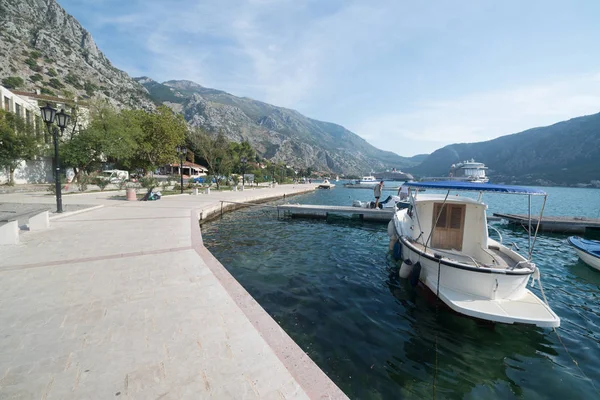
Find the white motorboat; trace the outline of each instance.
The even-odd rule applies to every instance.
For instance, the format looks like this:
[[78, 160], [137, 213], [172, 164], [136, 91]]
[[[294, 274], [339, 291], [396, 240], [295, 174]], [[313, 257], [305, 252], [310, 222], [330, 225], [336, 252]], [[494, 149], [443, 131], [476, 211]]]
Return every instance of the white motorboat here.
[[335, 184], [330, 183], [328, 179], [325, 179], [324, 181], [317, 186], [317, 188], [322, 189], [330, 189], [336, 186], [335, 185]]
[[378, 184], [379, 182], [375, 176], [364, 176], [360, 179], [345, 184], [343, 185], [347, 187], [360, 188], [372, 188]]
[[[481, 201], [483, 192], [494, 192], [544, 196], [544, 205], [547, 196], [542, 190], [478, 183], [449, 181], [439, 182], [410, 182], [405, 184], [415, 191], [410, 196], [410, 207], [397, 211], [388, 227], [390, 246], [394, 251], [394, 257], [404, 260], [399, 272], [402, 278], [409, 277], [414, 284], [421, 283], [431, 290], [438, 298], [455, 311], [474, 318], [508, 324], [529, 324], [541, 327], [556, 327], [560, 325], [560, 319], [547, 304], [528, 289], [527, 285], [532, 277], [538, 281], [541, 287], [540, 272], [531, 259], [532, 247], [528, 259], [503, 244], [501, 238], [497, 241], [489, 238], [486, 214], [487, 205]], [[479, 200], [460, 196], [449, 196], [451, 190], [470, 190], [479, 192]], [[424, 188], [448, 190], [446, 194], [423, 194], [418, 192]]]
[[361, 180], [356, 181], [356, 184], [367, 185], [375, 185], [379, 183], [379, 182], [375, 176], [370, 176], [365, 176], [360, 179]]
[[569, 244], [574, 248], [576, 252], [580, 259], [590, 266], [600, 271], [600, 241], [591, 240], [587, 240], [576, 236], [572, 236], [568, 238]]

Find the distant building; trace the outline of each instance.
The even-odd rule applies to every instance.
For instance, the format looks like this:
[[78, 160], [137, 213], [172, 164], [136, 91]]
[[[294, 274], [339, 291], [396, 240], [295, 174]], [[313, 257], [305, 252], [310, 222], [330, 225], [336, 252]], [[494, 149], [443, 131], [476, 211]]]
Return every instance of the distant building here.
[[[32, 124], [37, 134], [44, 137], [44, 142], [48, 145], [52, 144], [52, 140], [41, 118], [40, 107], [50, 103], [60, 110], [64, 108], [67, 113], [72, 113], [77, 104], [77, 118], [70, 122], [70, 128], [72, 134], [87, 126], [89, 122], [89, 109], [86, 103], [79, 103], [75, 100], [69, 100], [64, 98], [14, 90], [10, 90], [0, 85], [0, 99], [3, 110], [16, 114], [25, 120], [27, 124]], [[53, 158], [39, 156], [32, 160], [22, 160], [14, 172], [15, 184], [38, 183], [54, 182], [53, 169]], [[9, 181], [9, 171], [0, 169], [0, 185]]]
[[[184, 161], [182, 171], [183, 169], [183, 175], [188, 177], [192, 177], [205, 176], [208, 172], [208, 168], [188, 161]], [[180, 163], [174, 163], [172, 164], [168, 164], [164, 166], [159, 169], [160, 174], [167, 175], [180, 175]]]

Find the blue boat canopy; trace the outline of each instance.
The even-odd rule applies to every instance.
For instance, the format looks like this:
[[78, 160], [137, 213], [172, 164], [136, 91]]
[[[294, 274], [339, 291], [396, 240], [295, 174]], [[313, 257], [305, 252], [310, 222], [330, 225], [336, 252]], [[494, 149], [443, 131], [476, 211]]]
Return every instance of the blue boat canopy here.
[[501, 185], [485, 183], [476, 183], [464, 181], [431, 181], [429, 182], [406, 182], [403, 186], [418, 188], [424, 188], [469, 191], [491, 192], [517, 194], [536, 195], [546, 195], [546, 192], [538, 189], [516, 186]]

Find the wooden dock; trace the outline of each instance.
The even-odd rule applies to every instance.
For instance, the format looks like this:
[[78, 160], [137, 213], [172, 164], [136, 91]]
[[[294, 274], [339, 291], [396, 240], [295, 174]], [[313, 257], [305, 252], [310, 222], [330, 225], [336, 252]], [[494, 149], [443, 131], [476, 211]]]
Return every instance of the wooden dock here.
[[394, 214], [394, 208], [380, 209], [372, 209], [357, 207], [345, 206], [311, 205], [287, 204], [277, 206], [278, 210], [283, 211], [285, 215], [294, 218], [308, 218], [325, 219], [330, 215], [342, 215], [359, 218], [364, 221], [389, 222]]
[[[541, 219], [539, 230], [547, 232], [568, 233], [584, 233], [589, 229], [600, 229], [600, 219], [580, 217], [573, 217], [545, 216]], [[528, 216], [521, 214], [510, 214], [494, 213], [493, 215], [509, 222], [509, 224], [519, 225], [524, 227], [528, 227]], [[538, 222], [538, 218], [531, 216], [531, 223], [534, 230]]]

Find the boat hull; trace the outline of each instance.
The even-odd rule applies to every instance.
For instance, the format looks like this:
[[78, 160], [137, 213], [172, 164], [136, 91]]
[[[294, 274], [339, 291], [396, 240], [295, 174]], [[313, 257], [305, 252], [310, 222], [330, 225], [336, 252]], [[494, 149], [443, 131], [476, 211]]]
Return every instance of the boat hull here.
[[568, 242], [574, 249], [580, 259], [593, 268], [600, 271], [600, 242], [591, 240], [587, 240], [576, 236], [572, 236], [568, 238]]
[[469, 269], [462, 269], [445, 264], [440, 260], [432, 260], [410, 247], [401, 238], [403, 260], [411, 260], [413, 265], [418, 262], [421, 267], [418, 279], [424, 285], [454, 311], [471, 317], [494, 322], [510, 324], [527, 324], [542, 327], [557, 327], [561, 324], [559, 317], [545, 304], [530, 291], [526, 287], [532, 273], [511, 275], [491, 272], [488, 268], [480, 268], [482, 272], [475, 272]]

